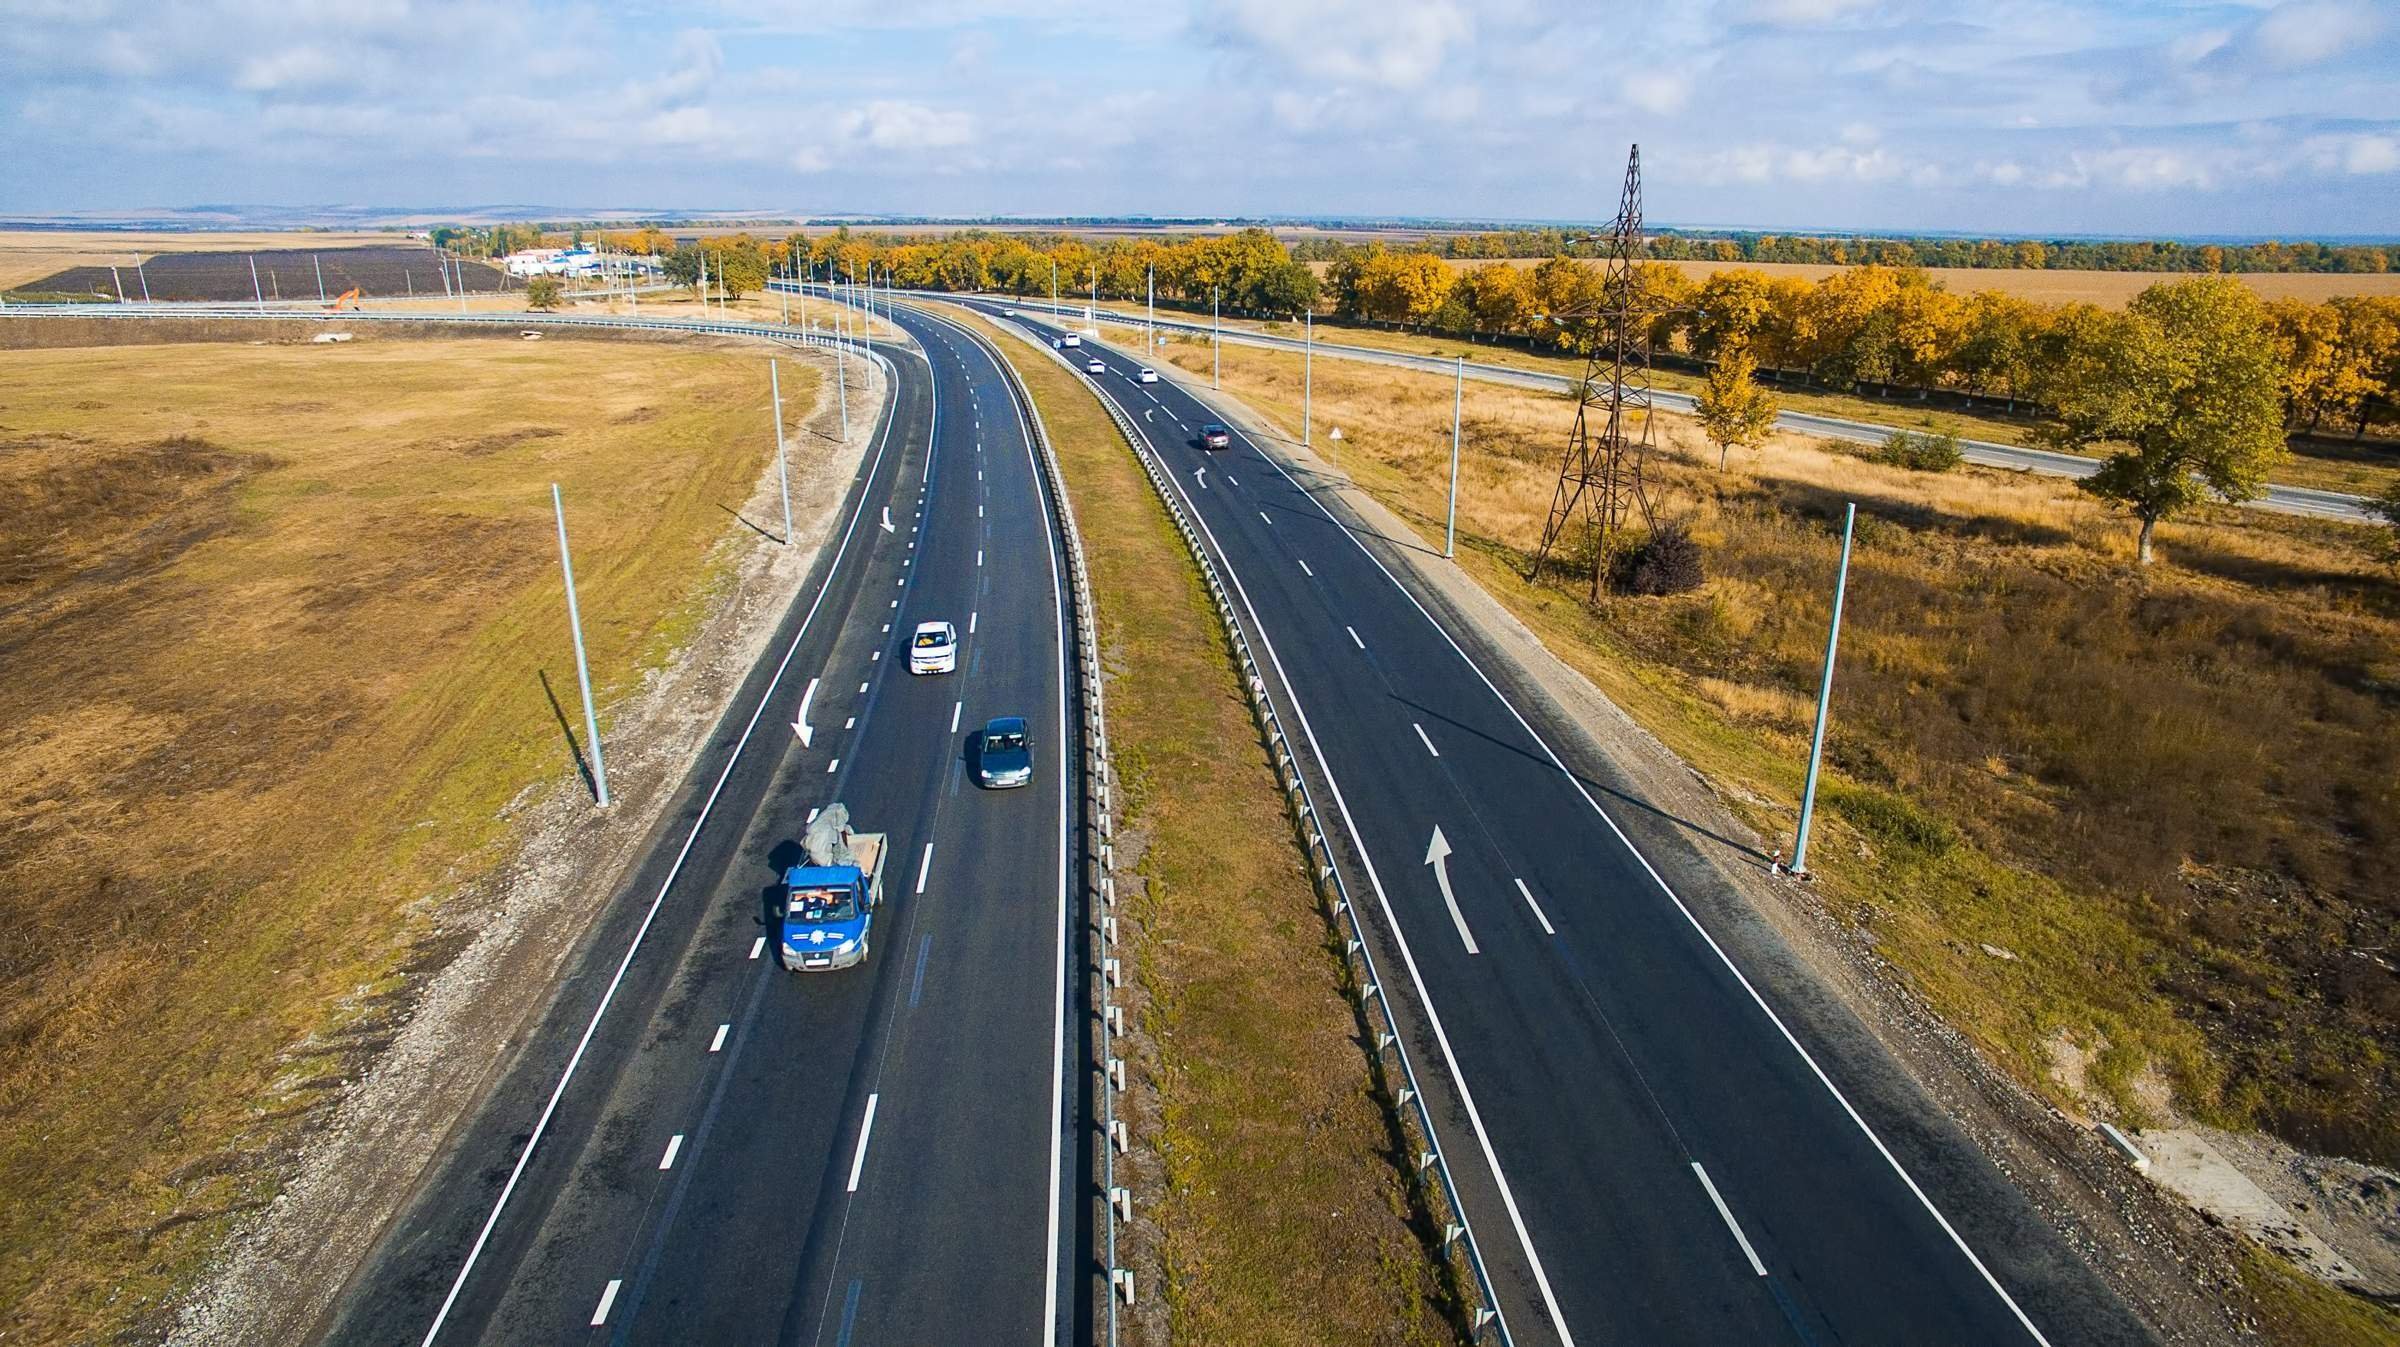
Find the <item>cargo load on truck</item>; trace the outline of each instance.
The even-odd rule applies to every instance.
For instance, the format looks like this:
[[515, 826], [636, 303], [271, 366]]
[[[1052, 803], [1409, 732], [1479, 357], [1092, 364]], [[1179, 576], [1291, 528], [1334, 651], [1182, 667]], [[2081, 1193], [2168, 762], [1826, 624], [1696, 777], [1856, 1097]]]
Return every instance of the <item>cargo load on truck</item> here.
[[781, 882], [777, 936], [778, 962], [789, 971], [827, 971], [856, 966], [868, 957], [874, 913], [880, 901], [882, 868], [888, 848], [886, 834], [853, 832], [845, 805], [837, 803], [826, 806], [811, 822], [802, 840], [808, 863], [787, 867]]

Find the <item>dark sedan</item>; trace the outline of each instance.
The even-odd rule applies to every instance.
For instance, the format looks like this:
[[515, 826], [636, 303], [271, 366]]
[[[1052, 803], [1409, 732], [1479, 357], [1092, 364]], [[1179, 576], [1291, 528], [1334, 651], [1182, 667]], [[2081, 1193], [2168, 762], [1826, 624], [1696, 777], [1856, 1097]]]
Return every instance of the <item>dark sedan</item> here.
[[977, 747], [977, 778], [981, 786], [990, 789], [1022, 787], [1030, 783], [1033, 769], [1032, 743], [1026, 721], [1020, 717], [1000, 717], [990, 721], [980, 736]]

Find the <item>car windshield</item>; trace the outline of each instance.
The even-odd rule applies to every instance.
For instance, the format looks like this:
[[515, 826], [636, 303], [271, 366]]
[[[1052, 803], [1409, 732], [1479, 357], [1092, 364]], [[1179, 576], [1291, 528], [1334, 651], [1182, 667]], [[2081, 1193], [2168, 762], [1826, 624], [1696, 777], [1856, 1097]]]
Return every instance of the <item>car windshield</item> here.
[[1000, 752], [1023, 750], [1028, 746], [1028, 736], [1022, 731], [987, 733], [983, 744], [987, 751]]
[[817, 925], [851, 921], [859, 916], [855, 893], [848, 889], [807, 889], [792, 891], [786, 914], [795, 923]]
[[947, 638], [945, 634], [937, 630], [917, 632], [914, 637], [914, 645], [918, 648], [934, 648], [947, 644]]
[[1203, 426], [1203, 433], [1213, 436], [1220, 436], [1227, 433], [1226, 427], [1219, 424], [1211, 423]]

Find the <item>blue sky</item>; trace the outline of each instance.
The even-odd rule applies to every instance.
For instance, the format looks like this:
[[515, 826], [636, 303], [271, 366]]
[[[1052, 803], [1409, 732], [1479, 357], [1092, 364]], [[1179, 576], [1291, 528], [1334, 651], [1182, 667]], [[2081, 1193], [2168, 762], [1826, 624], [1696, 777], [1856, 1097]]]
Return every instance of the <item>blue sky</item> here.
[[1666, 222], [2046, 233], [2400, 234], [2400, 4], [2392, 0], [2119, 0], [1704, 0], [1654, 5], [1568, 0], [1255, 0], [1146, 4], [1053, 0], [689, 0], [685, 3], [511, 3], [507, 0], [0, 0], [0, 212], [18, 215], [217, 203], [700, 208], [984, 214], [1388, 214], [1487, 218], [1602, 218], [1612, 213], [1627, 142], [1643, 143], [1650, 216]]

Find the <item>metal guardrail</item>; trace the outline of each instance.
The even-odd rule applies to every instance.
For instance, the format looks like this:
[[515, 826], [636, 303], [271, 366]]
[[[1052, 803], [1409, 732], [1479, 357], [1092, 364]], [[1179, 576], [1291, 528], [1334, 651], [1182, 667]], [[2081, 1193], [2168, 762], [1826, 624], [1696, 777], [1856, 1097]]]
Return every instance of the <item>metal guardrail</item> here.
[[1511, 1342], [1488, 1271], [1473, 1232], [1392, 1009], [1313, 794], [1301, 770], [1296, 741], [1287, 734], [1231, 596], [1197, 530], [1167, 483], [1164, 467], [1120, 407], [1104, 395], [1085, 371], [1033, 335], [1034, 342], [1088, 386], [1133, 450], [1202, 575], [1237, 658], [1254, 718], [1273, 752], [1285, 805], [1310, 855], [1312, 883], [1347, 933], [1345, 950], [1357, 997], [1375, 1039], [1374, 1054], [1379, 1063], [1387, 1052], [1398, 1065], [1404, 1082], [1394, 1101], [1403, 1132], [1419, 1148], [1410, 1178], [1425, 1211], [1441, 1226], [1440, 1250], [1446, 1255], [1454, 1244], [1463, 1248], [1481, 1304], [1468, 1307], [1472, 1339], [1483, 1342], [1487, 1332], [1503, 1347]]
[[1107, 1277], [1106, 1344], [1118, 1344], [1120, 1306], [1129, 1307], [1136, 1299], [1132, 1271], [1119, 1262], [1119, 1229], [1131, 1220], [1131, 1193], [1115, 1179], [1115, 1157], [1130, 1150], [1130, 1130], [1115, 1115], [1114, 1098], [1127, 1084], [1126, 1066], [1111, 1047], [1124, 1030], [1123, 1012], [1111, 994], [1126, 978], [1117, 927], [1113, 859], [1113, 794], [1095, 608], [1080, 531], [1047, 427], [1013, 365], [979, 331], [949, 322], [987, 353], [1001, 374], [1031, 433], [1066, 550], [1073, 607], [1085, 788], [1086, 921], [1095, 929], [1100, 961], [1093, 987], [1092, 1008], [1100, 1023], [1103, 1051], [1097, 1086], [1101, 1120], [1100, 1187], [1103, 1232], [1102, 1265]]

